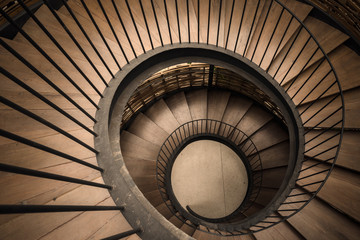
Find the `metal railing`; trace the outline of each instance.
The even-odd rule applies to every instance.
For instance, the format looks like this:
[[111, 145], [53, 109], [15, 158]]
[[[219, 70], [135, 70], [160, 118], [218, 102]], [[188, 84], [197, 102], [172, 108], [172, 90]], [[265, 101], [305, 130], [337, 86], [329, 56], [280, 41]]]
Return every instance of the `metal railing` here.
[[[160, 148], [156, 163], [156, 177], [159, 191], [164, 202], [171, 212], [184, 223], [196, 229], [200, 229], [201, 225], [206, 226], [206, 222], [214, 222], [218, 223], [231, 221], [233, 219], [239, 218], [255, 201], [261, 189], [262, 179], [262, 168], [261, 159], [257, 149], [252, 140], [244, 133], [240, 130], [226, 123], [220, 121], [209, 119], [199, 119], [185, 123], [180, 126], [169, 135]], [[187, 211], [180, 205], [173, 192], [171, 182], [171, 173], [173, 165], [179, 153], [189, 144], [195, 141], [209, 139], [219, 141], [227, 145], [237, 153], [244, 164], [246, 168], [248, 179], [248, 186], [247, 193], [243, 201], [235, 211], [227, 216], [216, 219], [211, 219], [200, 216], [195, 213], [187, 206]], [[187, 223], [188, 219], [192, 223]]]
[[[133, 59], [156, 48], [170, 44], [191, 43], [195, 46], [199, 43], [213, 45], [233, 52], [247, 58], [275, 79], [293, 101], [300, 113], [305, 129], [305, 160], [298, 179], [290, 195], [277, 212], [245, 231], [236, 228], [231, 234], [241, 234], [263, 230], [284, 220], [298, 212], [314, 198], [324, 184], [335, 164], [342, 138], [344, 125], [344, 104], [343, 95], [339, 81], [327, 53], [301, 18], [279, 0], [259, 0], [255, 2], [256, 6], [250, 13], [248, 9], [254, 1], [232, 2], [223, 42], [220, 38], [221, 25], [225, 19], [221, 17], [224, 1], [216, 1], [220, 7], [216, 9], [211, 1], [186, 1], [185, 17], [180, 10], [180, 1], [165, 0], [161, 6], [155, 7], [153, 0], [138, 0], [142, 14], [137, 15], [146, 26], [140, 31], [141, 21], [135, 18], [136, 7], [125, 0], [110, 0], [116, 15], [110, 18], [109, 8], [104, 7], [104, 1], [96, 1], [102, 11], [95, 16], [84, 0], [79, 1], [88, 16], [81, 16], [88, 19], [97, 31], [91, 31], [82, 23], [78, 13], [65, 0], [61, 0], [72, 22], [66, 21], [44, 0], [45, 5], [61, 28], [68, 36], [95, 73], [88, 72], [74, 60], [71, 50], [61, 44], [55, 36], [53, 29], [49, 29], [44, 21], [39, 19], [19, 0], [19, 3], [37, 25], [39, 31], [44, 34], [65, 59], [66, 63], [58, 63], [48, 49], [40, 43], [38, 39], [13, 21], [4, 10], [0, 9], [0, 13], [36, 51], [40, 55], [56, 70], [59, 75], [50, 76], [44, 72], [36, 62], [32, 62], [8, 42], [0, 38], [0, 43], [6, 53], [20, 62], [19, 67], [26, 68], [43, 81], [42, 85], [49, 87], [62, 99], [74, 107], [77, 114], [70, 113], [57, 101], [42, 93], [41, 87], [32, 85], [2, 61], [0, 71], [7, 81], [46, 105], [63, 117], [83, 129], [92, 137], [98, 135], [84, 121], [96, 121], [90, 109], [98, 109], [97, 100], [102, 97], [102, 91], [117, 72]], [[15, 103], [6, 91], [2, 91], [1, 103], [18, 112], [50, 128], [88, 150], [95, 156], [98, 152], [80, 139], [45, 118], [22, 106], [23, 102]], [[72, 154], [39, 143], [4, 129], [0, 132], [2, 137], [30, 146], [53, 155], [79, 163], [100, 171], [104, 170], [77, 158], [78, 150]], [[18, 168], [9, 164], [2, 164], [1, 171], [11, 172], [66, 181], [71, 179], [27, 169]], [[64, 65], [73, 67], [85, 83], [80, 84], [80, 79], [73, 77]], [[69, 82], [69, 87], [59, 86], [58, 76]], [[176, 12], [176, 19], [169, 20], [170, 7]], [[112, 31], [106, 33], [105, 24], [99, 24], [99, 18], [103, 20]], [[13, 212], [8, 204], [1, 207], [7, 213]], [[144, 3], [149, 4], [152, 14], [144, 10]], [[190, 15], [189, 7], [194, 9], [196, 17]], [[79, 28], [80, 32], [70, 30], [73, 25]], [[108, 44], [111, 37], [116, 40], [116, 44]], [[90, 56], [87, 50], [87, 45], [95, 54]], [[166, 17], [159, 17], [159, 11], [163, 11]], [[186, 19], [186, 24], [180, 24], [180, 19]], [[72, 95], [73, 88], [80, 97]], [[126, 51], [125, 45], [130, 47], [131, 51]], [[24, 208], [20, 212], [32, 212]], [[136, 35], [128, 34], [135, 29]], [[195, 77], [193, 82], [203, 80]], [[91, 90], [83, 91], [85, 85]], [[85, 104], [90, 104], [89, 109], [84, 108]], [[120, 39], [120, 32], [126, 36]], [[92, 96], [87, 92], [96, 91]], [[151, 32], [150, 27], [158, 31]], [[80, 120], [84, 115], [87, 120]], [[277, 21], [269, 21], [273, 17]]]

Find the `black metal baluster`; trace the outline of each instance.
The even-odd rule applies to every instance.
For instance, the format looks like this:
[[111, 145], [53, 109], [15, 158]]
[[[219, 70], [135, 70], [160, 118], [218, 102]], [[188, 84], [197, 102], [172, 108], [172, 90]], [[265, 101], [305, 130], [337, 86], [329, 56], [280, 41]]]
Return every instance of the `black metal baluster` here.
[[87, 6], [84, 0], [80, 0], [91, 21], [96, 29], [99, 35], [104, 43], [106, 47], [113, 59], [116, 64], [120, 70], [122, 69], [115, 56], [113, 52], [107, 42], [99, 27], [96, 22]]
[[243, 53], [243, 55], [244, 57], [248, 46], [248, 45], [252, 32], [254, 25], [255, 21], [258, 11], [260, 3], [260, 0], [258, 0], [257, 6], [255, 12], [251, 26], [248, 38], [247, 39]]
[[319, 48], [318, 46], [311, 56], [307, 61], [303, 67], [293, 80], [291, 82], [288, 87], [287, 87], [285, 91], [288, 92], [288, 91], [291, 87], [296, 81], [301, 74], [305, 69], [309, 63], [315, 55], [319, 49]]
[[297, 39], [301, 32], [302, 32], [303, 28], [300, 28], [295, 36], [295, 37], [292, 42], [290, 46], [286, 52], [284, 57], [282, 59], [279, 66], [273, 76], [273, 78], [275, 78], [278, 72], [282, 66], [282, 65], [290, 52], [293, 48], [293, 46], [295, 43]]
[[239, 38], [241, 31], [243, 20], [244, 15], [246, 10], [247, 4], [247, 0], [245, 0], [244, 6], [241, 18], [239, 27], [237, 36], [234, 48], [234, 52], [236, 52], [236, 50]]
[[78, 104], [71, 98], [44, 75], [31, 64], [18, 53], [13, 49], [5, 42], [0, 38], [0, 43], [5, 49], [11, 53], [23, 63], [30, 69], [35, 73], [48, 84], [60, 94], [64, 97], [82, 112], [89, 118], [94, 122], [96, 122], [95, 118], [94, 118]]
[[198, 28], [197, 31], [198, 29], [197, 34], [198, 35], [197, 38], [199, 44], [200, 42], [200, 0], [197, 1], [198, 12], [197, 21], [198, 21], [197, 23], [198, 27], [197, 25]]
[[25, 109], [13, 102], [1, 96], [0, 97], [0, 102], [8, 106], [37, 121], [54, 130], [74, 141], [86, 148], [96, 154], [99, 152], [94, 149], [87, 144], [60, 128], [46, 120], [35, 114]]
[[211, 0], [209, 0], [209, 6], [208, 15], [208, 19], [207, 34], [207, 40], [206, 44], [209, 44], [209, 37], [210, 23], [211, 6]]
[[220, 26], [221, 18], [222, 4], [222, 0], [220, 0], [219, 15], [218, 22], [217, 35], [216, 46], [218, 47], [219, 36]]
[[112, 32], [115, 39], [118, 44], [121, 51], [127, 63], [129, 63], [129, 61], [120, 42], [114, 29], [108, 16], [107, 15], [105, 10], [100, 0], [97, 0], [97, 1], [104, 16]]
[[[67, 3], [66, 0], [61, 0], [64, 5], [81, 31], [99, 58], [105, 67], [112, 77], [112, 78], [116, 77], [114, 75], [105, 61], [93, 43], [84, 29], [76, 17], [72, 10]], [[105, 83], [108, 88], [108, 85], [105, 81]]]
[[98, 206], [76, 205], [5, 205], [1, 204], [0, 207], [0, 214], [9, 214], [30, 213], [34, 213], [55, 212], [64, 212], [85, 211], [98, 211], [119, 210], [124, 210], [124, 207], [120, 206]]
[[56, 174], [49, 173], [41, 171], [26, 168], [14, 166], [6, 164], [0, 163], [0, 171], [13, 173], [25, 175], [30, 176], [43, 178], [55, 180], [68, 182], [91, 186], [108, 189], [112, 190], [112, 187], [108, 185], [103, 184], [84, 180], [65, 176]]
[[150, 32], [148, 25], [146, 16], [144, 10], [142, 3], [142, 0], [139, 0], [139, 2], [143, 16], [145, 24], [147, 31], [151, 46], [152, 49], [154, 49], [153, 43]]
[[50, 101], [39, 93], [23, 82], [21, 81], [17, 78], [1, 67], [0, 68], [0, 72], [15, 83], [20, 86], [39, 99], [60, 113], [69, 119], [96, 137], [97, 135], [95, 132], [90, 129], [73, 117], [52, 102]]
[[282, 8], [280, 15], [278, 18], [277, 23], [276, 21], [275, 27], [268, 42], [263, 55], [260, 61], [259, 65], [260, 67], [266, 54], [272, 40], [276, 31], [280, 21], [284, 12], [284, 8]]
[[125, 0], [125, 2], [127, 6], [127, 8], [129, 12], [131, 18], [136, 32], [142, 48], [144, 54], [145, 52], [146, 54], [146, 51], [144, 47], [143, 42], [140, 36], [137, 25], [136, 24], [135, 20], [132, 13], [130, 6], [128, 2], [128, 0]]
[[[19, 31], [32, 45], [35, 48], [56, 68], [76, 89], [93, 105], [98, 109], [98, 107], [96, 103], [94, 103], [92, 99], [74, 82], [64, 71], [59, 65], [55, 63], [55, 62], [38, 44], [25, 32], [1, 9], [0, 8], [0, 13], [5, 17], [7, 21]], [[71, 100], [75, 106], [75, 103], [79, 108], [80, 109], [81, 108], [84, 114], [85, 114], [91, 119], [96, 122], [96, 120], [89, 114], [76, 103], [71, 99]], [[20, 61], [20, 57], [26, 61], [22, 56], [18, 54], [14, 54], [14, 50], [10, 52], [17, 57]], [[10, 47], [3, 41], [1, 39], [1, 45], [5, 46], [7, 45], [6, 49], [9, 51]], [[23, 63], [25, 62], [21, 60]]]
[[286, 77], [289, 73], [295, 64], [302, 53], [306, 47], [309, 42], [311, 38], [310, 35], [309, 37], [304, 45], [301, 49], [300, 51], [294, 60], [291, 65], [288, 69], [282, 80], [280, 81], [280, 85], [282, 84]]
[[[47, 6], [50, 11], [51, 11], [53, 15], [57, 20], [62, 27], [67, 33], [77, 47], [83, 55], [94, 70], [100, 78], [105, 85], [106, 86], [108, 86], [107, 82], [105, 80], [97, 68], [85, 52], [79, 43], [74, 36], [70, 31], [62, 20], [56, 12], [49, 3], [48, 0], [44, 0], [44, 2]], [[102, 94], [101, 97], [103, 97]]]
[[158, 32], [160, 38], [161, 46], [164, 46], [163, 41], [161, 34], [159, 25], [158, 20], [156, 14], [155, 8], [153, 2], [153, 0], [151, 0], [151, 3], [154, 16]]
[[265, 26], [267, 21], [270, 10], [272, 7], [274, 1], [272, 0], [270, 5], [268, 9], [266, 14], [265, 19], [261, 28], [260, 33], [255, 46], [253, 53], [251, 57], [251, 61], [253, 61], [254, 56], [258, 46], [260, 40]]
[[[26, 12], [34, 21], [47, 36], [54, 44], [60, 51], [68, 60], [80, 74], [89, 84], [96, 92], [100, 97], [103, 97], [101, 93], [100, 92], [91, 81], [80, 68], [68, 54], [65, 50], [53, 36], [39, 20], [29, 9], [23, 2], [23, 0], [18, 0], [19, 3], [23, 8]], [[91, 103], [96, 106], [96, 105], [91, 99]]]
[[179, 42], [180, 43], [182, 42], [181, 39], [180, 22], [179, 19], [178, 6], [178, 2], [179, 1], [175, 0], [175, 6], [177, 21], [178, 30]]
[[123, 29], [129, 44], [135, 57], [136, 59], [137, 57], [137, 55], [131, 41], [127, 31], [121, 17], [117, 7], [114, 1], [115, 0], [111, 0], [116, 13], [121, 25]]
[[190, 16], [189, 7], [189, 0], [186, 0], [187, 10], [187, 19], [188, 33], [188, 40], [189, 44], [191, 42], [190, 35], [190, 19], [189, 14]]
[[292, 15], [290, 20], [285, 30], [275, 51], [271, 61], [270, 62], [266, 70], [267, 73], [269, 69], [275, 58], [276, 57], [282, 43], [292, 22], [294, 18], [294, 16]]
[[55, 155], [72, 161], [97, 170], [103, 172], [103, 169], [80, 159], [67, 154], [54, 149], [38, 143], [22, 137], [4, 130], [0, 129], [0, 136], [19, 142], [38, 149]]
[[166, 0], [164, 0], [164, 4], [166, 16], [168, 27], [169, 34], [170, 38], [171, 46], [173, 43], [171, 31], [169, 19], [168, 15], [168, 11], [166, 3]]
[[233, 0], [232, 3], [230, 18], [229, 23], [228, 31], [226, 39], [225, 48], [226, 50], [227, 48], [229, 37], [231, 27], [233, 14], [234, 8], [235, 0]]

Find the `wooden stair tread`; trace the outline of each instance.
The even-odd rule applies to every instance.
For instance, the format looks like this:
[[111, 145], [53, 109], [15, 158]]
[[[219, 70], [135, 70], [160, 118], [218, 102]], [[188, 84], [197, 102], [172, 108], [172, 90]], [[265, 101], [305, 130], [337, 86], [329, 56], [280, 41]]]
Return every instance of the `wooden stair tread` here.
[[267, 123], [273, 118], [273, 116], [260, 107], [253, 105], [246, 113], [237, 126], [237, 128], [244, 132], [245, 134], [249, 136], [251, 135]]
[[287, 141], [274, 146], [273, 146], [268, 149], [261, 151], [260, 152], [260, 156], [262, 163], [262, 168], [264, 169], [282, 166], [284, 166], [288, 164], [289, 152], [289, 142]]
[[[316, 199], [313, 199], [307, 206], [294, 216], [288, 219], [288, 222], [307, 239], [356, 239], [360, 232], [360, 230], [357, 224], [351, 221], [340, 213], [323, 203]], [[342, 222], [341, 226], [340, 227], [339, 222]]]
[[167, 132], [165, 133], [171, 134], [175, 129], [179, 127], [179, 123], [178, 122], [163, 99], [161, 99], [158, 101], [145, 112], [146, 117], [147, 116], [155, 123], [161, 128]]
[[[161, 147], [150, 142], [140, 138], [135, 135], [130, 133], [131, 132], [123, 131], [121, 135], [121, 148], [123, 156], [126, 158], [127, 156], [141, 158], [146, 160], [150, 160], [155, 161], [157, 157], [160, 148]], [[141, 145], [141, 148], [137, 147]]]
[[282, 222], [268, 229], [254, 233], [255, 236], [257, 240], [263, 240], [272, 239], [285, 240], [289, 239], [300, 240], [304, 239], [302, 236], [298, 234], [296, 230], [292, 228], [290, 224], [286, 222]]
[[168, 136], [168, 134], [159, 126], [155, 123], [146, 115], [140, 112], [129, 127], [127, 131], [147, 141], [157, 145], [161, 147], [162, 144]]
[[[281, 13], [282, 7], [274, 2], [271, 8], [265, 25], [263, 26], [266, 14], [268, 7], [264, 8], [258, 24], [256, 26], [255, 32], [253, 36], [249, 45], [249, 49], [246, 54], [247, 58], [251, 59], [254, 54], [253, 61], [254, 63], [259, 64], [264, 54], [265, 54], [264, 59], [261, 65], [263, 69], [267, 68], [269, 63], [273, 56], [282, 36], [285, 32], [286, 27], [290, 20], [290, 15], [284, 12], [282, 16], [276, 29], [275, 30], [275, 26]], [[303, 21], [308, 15], [312, 8], [311, 6], [298, 1], [289, 0], [283, 2], [299, 19]], [[287, 33], [283, 40], [282, 47], [279, 47], [278, 54], [282, 48], [296, 28], [297, 22], [289, 28]], [[266, 52], [265, 51], [272, 34], [276, 30], [272, 39]], [[259, 40], [260, 32], [263, 27], [263, 31]], [[254, 52], [257, 43], [257, 47], [255, 53]]]
[[231, 95], [229, 99], [228, 104], [224, 113], [223, 119], [222, 121], [229, 124], [235, 127], [238, 123], [246, 113], [250, 107], [252, 103], [253, 102], [249, 99], [235, 95]]
[[199, 90], [186, 93], [186, 95], [187, 101], [192, 118], [192, 120], [202, 119], [206, 119], [207, 117], [207, 90], [203, 89], [205, 90]]
[[184, 92], [180, 92], [166, 99], [165, 101], [171, 111], [178, 122], [179, 124], [183, 124], [192, 120], [186, 98]]
[[[298, 74], [299, 74], [301, 70], [318, 46], [313, 40], [310, 40], [307, 45], [306, 42], [309, 37], [309, 33], [303, 29], [298, 36], [293, 47], [289, 52], [281, 66], [280, 65], [293, 41], [294, 41], [292, 37], [276, 58], [269, 69], [269, 74], [273, 76], [278, 71], [276, 75], [276, 80], [287, 82]], [[304, 23], [317, 40], [322, 47], [325, 53], [329, 53], [349, 38], [347, 35], [323, 22], [314, 18], [309, 16], [304, 22]], [[323, 57], [323, 52], [318, 51], [313, 57], [306, 67], [308, 67]], [[299, 57], [291, 69], [290, 68], [298, 55]], [[300, 52], [304, 46], [305, 47], [301, 55]], [[286, 76], [286, 72], [290, 69], [289, 73]]]
[[259, 151], [265, 148], [267, 148], [271, 146], [281, 142], [287, 139], [288, 139], [288, 135], [286, 131], [280, 126], [278, 122], [274, 121], [271, 121], [258, 131], [251, 137], [251, 139]]
[[223, 117], [230, 96], [230, 92], [220, 91], [209, 91], [208, 94], [208, 113], [207, 118], [210, 119], [221, 121]]
[[[335, 167], [328, 179], [326, 183], [317, 196], [332, 206], [340, 211], [345, 213], [358, 221], [360, 220], [360, 216], [359, 211], [360, 206], [358, 202], [360, 194], [360, 179], [358, 175], [349, 171]], [[310, 183], [320, 181], [326, 177], [327, 171], [301, 180], [299, 182], [301, 185]], [[299, 177], [305, 177], [318, 172], [326, 169], [324, 165], [319, 165], [302, 172]], [[304, 163], [303, 169], [317, 163], [316, 161], [308, 161]], [[305, 187], [308, 191], [312, 191], [319, 186], [317, 185], [312, 185]]]
[[[356, 53], [346, 46], [342, 45], [334, 50], [329, 54], [329, 58], [336, 72], [341, 85], [343, 91], [351, 89], [360, 86], [359, 75], [360, 77], [360, 57]], [[299, 104], [306, 95], [330, 70], [329, 66], [325, 61], [316, 71], [312, 76], [310, 81], [305, 85], [293, 99], [293, 100], [296, 105]], [[335, 79], [332, 73], [324, 79], [325, 80], [304, 100], [303, 104], [309, 102], [313, 101], [334, 82]], [[288, 92], [289, 96], [293, 96], [295, 93], [306, 80], [314, 70], [318, 64], [315, 64], [302, 73], [297, 79]], [[334, 86], [322, 96], [322, 98], [338, 92], [338, 88]], [[283, 87], [287, 87], [286, 85]]]

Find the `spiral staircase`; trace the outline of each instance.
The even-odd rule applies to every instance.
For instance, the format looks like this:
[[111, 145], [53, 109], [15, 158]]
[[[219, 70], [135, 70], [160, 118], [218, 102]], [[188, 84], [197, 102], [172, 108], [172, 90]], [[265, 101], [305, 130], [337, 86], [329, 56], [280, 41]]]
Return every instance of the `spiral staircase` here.
[[[1, 97], [0, 225], [0, 239], [262, 239], [357, 239], [360, 233], [359, 147], [360, 79], [360, 59], [356, 36], [343, 29], [333, 20], [321, 14], [312, 1], [254, 0], [71, 0], [45, 1], [19, 1], [14, 5], [30, 18], [23, 24], [19, 24], [19, 17], [11, 15], [12, 1], [4, 1], [1, 11], [3, 25], [10, 26], [18, 32], [12, 39], [1, 37]], [[196, 213], [196, 208], [181, 207], [172, 193], [169, 174], [178, 153], [195, 137], [218, 139], [239, 151], [248, 165], [248, 179], [254, 186], [243, 204], [230, 217], [217, 222], [205, 218]]]

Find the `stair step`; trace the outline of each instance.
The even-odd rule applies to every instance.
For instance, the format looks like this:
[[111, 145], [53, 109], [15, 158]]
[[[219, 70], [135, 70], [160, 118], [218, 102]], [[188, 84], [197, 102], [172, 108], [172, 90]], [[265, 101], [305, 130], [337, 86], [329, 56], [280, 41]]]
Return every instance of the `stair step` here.
[[[29, 146], [12, 141], [6, 144], [0, 145], [0, 149], [3, 155], [8, 157], [4, 159], [3, 158], [2, 163], [13, 165], [26, 168], [39, 169], [60, 164], [67, 163], [71, 161], [65, 159]], [[79, 145], [74, 143], [62, 135], [58, 134], [48, 136], [39, 138], [33, 140], [36, 142], [63, 152], [70, 155], [75, 156], [79, 159], [86, 160], [95, 156], [95, 154], [89, 150], [82, 149], [84, 150], [79, 151]], [[84, 133], [84, 130], [76, 130], [74, 131], [68, 132], [91, 146], [93, 145], [93, 137], [89, 134]]]
[[155, 161], [157, 158], [159, 152], [160, 146], [156, 145], [137, 136], [131, 133], [126, 131], [122, 131], [121, 138], [121, 145], [122, 155], [123, 155], [125, 159], [127, 156], [144, 159], [144, 160], [148, 160]]
[[156, 161], [152, 161], [136, 158], [127, 156], [124, 160], [127, 168], [130, 173], [132, 177], [141, 176], [155, 175], [156, 173]]
[[[2, 172], [1, 175], [2, 179], [0, 183], [1, 187], [8, 190], [1, 194], [0, 204], [18, 204], [24, 202], [31, 204], [43, 204], [57, 197], [62, 193], [61, 188], [71, 189], [81, 186], [78, 184], [74, 184], [62, 181], [45, 179], [46, 178], [35, 177]], [[99, 172], [90, 168], [74, 163], [68, 163], [55, 166], [48, 167], [45, 169], [41, 169], [41, 171], [80, 179], [94, 179], [95, 177], [99, 178], [100, 174]], [[95, 158], [91, 161], [95, 162]]]
[[[34, 214], [27, 214], [21, 215], [11, 221], [1, 225], [0, 228], [0, 235], [1, 239], [37, 239], [51, 233], [60, 226], [72, 220], [76, 222], [79, 216], [80, 218], [83, 212], [60, 212], [58, 213]], [[88, 186], [81, 186], [69, 192], [68, 192], [56, 199], [48, 202], [47, 204], [50, 205], [56, 204], [57, 205], [98, 205], [110, 197], [107, 189], [96, 188]], [[82, 228], [90, 231], [91, 233], [96, 231], [98, 229]], [[114, 205], [112, 200], [106, 205]], [[23, 226], [22, 231], [19, 231], [19, 225]], [[96, 180], [102, 182], [101, 177]], [[99, 216], [96, 212], [94, 216]], [[65, 235], [68, 232], [64, 231]], [[35, 216], [36, 221], [33, 220]]]
[[165, 203], [163, 203], [159, 205], [156, 208], [159, 212], [161, 214], [167, 219], [170, 219], [173, 215], [173, 214], [168, 208]]
[[169, 219], [169, 223], [170, 222], [176, 226], [178, 228], [180, 228], [183, 224], [184, 223], [180, 220], [174, 215]]
[[127, 131], [151, 143], [159, 146], [160, 147], [168, 136], [168, 134], [148, 117], [144, 114], [140, 112], [129, 127]]
[[[343, 91], [351, 89], [360, 86], [359, 75], [360, 77], [360, 56], [343, 44], [329, 54], [329, 58], [335, 70], [341, 85]], [[315, 72], [310, 79], [293, 99], [294, 102], [297, 106], [302, 100], [330, 70], [329, 66], [325, 61]], [[303, 102], [303, 104], [313, 101], [333, 83], [335, 79], [333, 74], [329, 74], [324, 80]], [[296, 81], [288, 91], [288, 95], [292, 97], [315, 69], [318, 64], [315, 64], [299, 75]], [[321, 97], [323, 98], [335, 93], [338, 93], [338, 87], [335, 85]], [[287, 85], [283, 86], [287, 88]]]
[[148, 192], [154, 191], [158, 189], [157, 180], [156, 181], [156, 176], [152, 175], [148, 176], [138, 176], [133, 178], [134, 181], [137, 186], [140, 190], [141, 191], [145, 193]]
[[257, 198], [255, 202], [260, 205], [265, 206], [270, 203], [270, 202], [273, 198], [277, 192], [277, 189], [270, 188], [264, 187], [262, 187]]
[[166, 99], [165, 101], [174, 116], [179, 124], [183, 124], [192, 120], [190, 113], [190, 112], [186, 98], [184, 92], [180, 92]]
[[[358, 221], [360, 220], [360, 213], [356, 210], [360, 207], [358, 203], [357, 198], [359, 201], [360, 191], [360, 180], [359, 176], [355, 173], [351, 172], [347, 170], [335, 167], [333, 170], [326, 183], [317, 196], [332, 206], [340, 211], [345, 213]], [[298, 183], [302, 185], [314, 182], [320, 181], [326, 177], [327, 171], [301, 180]], [[307, 170], [301, 173], [299, 177], [305, 177], [314, 174], [323, 170], [328, 169], [326, 165], [318, 165]], [[303, 164], [303, 169], [319, 162], [316, 161], [308, 161]], [[311, 185], [304, 188], [307, 190], [312, 191], [319, 186], [317, 185]]]
[[262, 187], [279, 188], [283, 181], [286, 173], [287, 168], [285, 167], [277, 167], [279, 168], [267, 169], [263, 171], [262, 183]]
[[[101, 239], [107, 237], [112, 236], [119, 233], [131, 230], [133, 229], [122, 215], [121, 213], [117, 213], [114, 217], [110, 218], [106, 223], [103, 223], [104, 225], [94, 233], [87, 239], [92, 240]], [[135, 239], [141, 239], [135, 234], [134, 236], [138, 237]], [[86, 225], [86, 224], [87, 223], [83, 224]]]
[[279, 144], [262, 151], [260, 151], [260, 156], [262, 163], [262, 168], [265, 169], [283, 166], [285, 166], [288, 164], [289, 152], [289, 143], [290, 142], [286, 141], [284, 142]]
[[188, 92], [186, 94], [187, 102], [189, 107], [192, 118], [192, 120], [202, 119], [206, 119], [207, 117], [207, 90], [205, 89], [201, 89], [203, 90], [199, 90]]
[[360, 232], [358, 224], [350, 220], [343, 215], [324, 203], [323, 203], [317, 199], [313, 199], [307, 206], [294, 216], [288, 219], [288, 222], [307, 239], [356, 239]]
[[300, 240], [304, 239], [290, 224], [285, 221], [285, 222], [280, 223], [264, 231], [260, 231], [255, 233], [254, 234], [257, 240], [265, 240], [269, 239], [285, 240], [289, 239]]
[[173, 131], [179, 127], [179, 123], [178, 122], [163, 99], [161, 99], [158, 101], [145, 112], [146, 117], [147, 116], [156, 124], [161, 128], [166, 131], [167, 134], [171, 134]]
[[[292, 37], [282, 50], [270, 67], [268, 73], [272, 76], [276, 75], [275, 79], [279, 82], [284, 80], [284, 84], [301, 72], [308, 60], [316, 50], [318, 46], [312, 39], [306, 44], [307, 41], [310, 35], [305, 29], [302, 29], [296, 40], [294, 45], [287, 55], [288, 50], [294, 40], [296, 35]], [[323, 22], [312, 17], [307, 17], [304, 23], [317, 40], [322, 47], [325, 53], [329, 53], [339, 46], [349, 38], [347, 35]], [[307, 68], [323, 57], [323, 52], [318, 51], [307, 65]], [[286, 57], [282, 65], [280, 65], [284, 58]], [[299, 54], [299, 57], [296, 61], [296, 59]], [[295, 63], [292, 67], [293, 61]], [[304, 48], [304, 51], [300, 51]]]
[[252, 104], [252, 100], [248, 99], [249, 98], [241, 97], [236, 95], [232, 95], [229, 99], [228, 104], [224, 113], [223, 119], [222, 121], [231, 125], [232, 126], [236, 126], [246, 113], [249, 109]]
[[237, 126], [237, 128], [244, 132], [247, 136], [251, 135], [266, 124], [267, 123], [273, 118], [273, 116], [260, 107], [255, 105], [252, 105], [252, 106], [246, 113]]
[[147, 201], [151, 202], [154, 207], [156, 207], [161, 204], [165, 202], [163, 200], [158, 189], [156, 189], [156, 190], [145, 193], [144, 192], [144, 196], [149, 200]]
[[261, 150], [269, 147], [288, 139], [288, 135], [286, 131], [280, 126], [278, 122], [274, 121], [271, 121], [258, 131], [251, 137], [251, 139], [259, 151]]
[[[266, 13], [269, 7], [264, 8], [259, 22], [256, 26], [255, 32], [253, 36], [249, 45], [249, 49], [247, 52], [246, 57], [250, 59], [253, 58], [253, 62], [259, 65], [264, 54], [265, 54], [261, 67], [266, 70], [271, 60], [275, 53], [277, 47], [280, 42], [281, 38], [285, 32], [286, 26], [290, 22], [291, 16], [284, 11], [277, 27], [276, 28], [276, 24], [281, 14], [283, 7], [275, 2], [273, 2], [265, 24], [264, 24]], [[310, 12], [312, 8], [311, 6], [298, 1], [292, 0], [283, 2], [287, 8], [288, 7], [302, 22], [307, 17]], [[288, 40], [299, 24], [293, 20], [294, 23], [292, 24], [283, 40], [281, 46], [278, 51], [278, 54], [284, 45]], [[260, 33], [262, 28], [263, 28], [261, 36], [260, 37]], [[274, 31], [274, 34], [272, 38], [271, 37]], [[272, 41], [269, 43], [270, 39]]]
[[[60, 226], [53, 231], [41, 237], [44, 239], [85, 239], [93, 236], [93, 234], [100, 230], [104, 224], [115, 220], [114, 217], [121, 216], [121, 223], [120, 227], [116, 227], [115, 230], [120, 231], [127, 231], [132, 229], [130, 225], [126, 221], [119, 211], [107, 211], [100, 214], [96, 212], [85, 212], [73, 219]], [[112, 205], [114, 201], [110, 198], [108, 198], [97, 205]], [[85, 227], [79, 227], [77, 231], [73, 231], [74, 226], [87, 226]]]
[[221, 121], [222, 119], [228, 103], [230, 95], [230, 92], [222, 91], [211, 91], [211, 89], [208, 93], [208, 111], [207, 118], [210, 119]]
[[191, 236], [194, 234], [195, 230], [194, 228], [184, 223], [182, 227], [180, 229], [188, 235]]
[[[254, 34], [254, 30], [258, 22], [261, 15], [262, 10], [267, 3], [268, 5], [268, 2], [264, 1], [245, 1], [246, 5], [244, 16], [243, 15], [243, 20], [236, 50], [236, 52], [242, 55], [246, 55], [245, 47], [248, 48], [248, 45], [253, 34]], [[253, 29], [251, 29], [252, 24], [253, 25], [254, 25]]]

